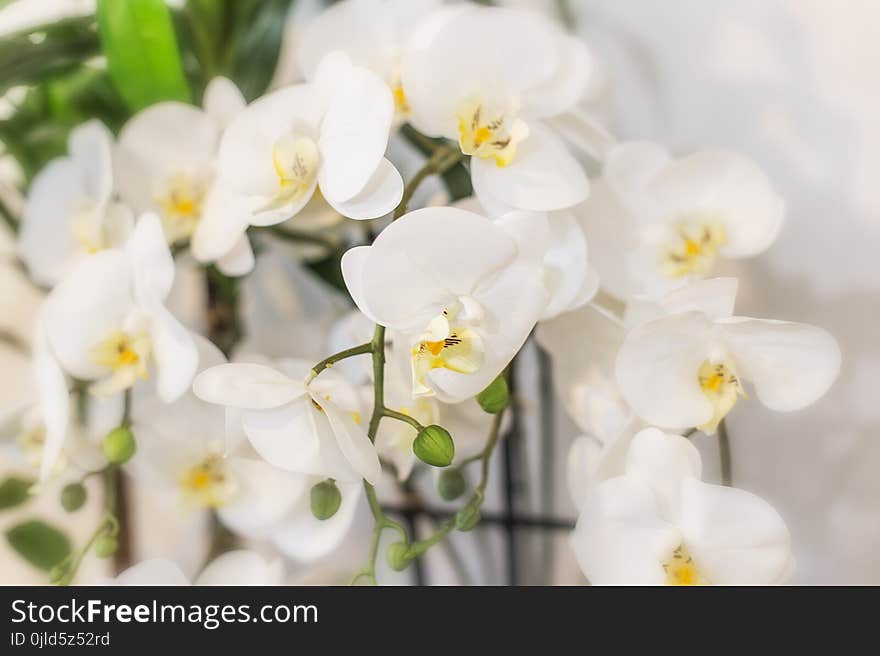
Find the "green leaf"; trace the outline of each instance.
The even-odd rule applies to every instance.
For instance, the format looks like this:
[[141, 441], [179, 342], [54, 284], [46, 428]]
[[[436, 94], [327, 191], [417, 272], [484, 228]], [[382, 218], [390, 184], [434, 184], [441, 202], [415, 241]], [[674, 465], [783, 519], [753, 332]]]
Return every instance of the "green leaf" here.
[[32, 520], [16, 525], [6, 531], [6, 538], [11, 547], [32, 565], [43, 570], [48, 571], [66, 559], [71, 554], [71, 543], [65, 534], [41, 521], [37, 520]]
[[163, 0], [98, 0], [97, 15], [101, 43], [113, 81], [130, 108], [135, 111], [160, 101], [176, 100], [189, 103], [191, 96], [184, 74], [169, 10]]
[[283, 37], [287, 14], [292, 0], [265, 0], [261, 2], [237, 2], [235, 21], [247, 26], [238, 37], [235, 45], [233, 62], [229, 68], [230, 75], [249, 102], [265, 92], [273, 76], [275, 71]]
[[78, 17], [38, 26], [0, 38], [0, 95], [13, 86], [24, 84], [36, 84], [48, 78], [80, 68], [87, 59], [99, 54], [99, 42], [92, 17]]
[[30, 488], [34, 483], [34, 481], [20, 478], [14, 476], [10, 476], [0, 483], [0, 510], [11, 508], [22, 504], [30, 498]]
[[15, 158], [22, 169], [26, 183], [52, 159], [67, 153], [67, 137], [73, 127], [91, 118], [99, 118], [113, 131], [117, 130], [130, 114], [111, 81], [107, 71], [86, 67], [81, 67], [76, 70], [48, 78], [38, 85], [31, 87], [10, 117], [0, 121], [0, 138], [7, 152]]
[[219, 62], [224, 44], [228, 45], [226, 25], [226, 19], [231, 10], [225, 0], [187, 0], [184, 9], [184, 25], [185, 35], [189, 37], [189, 43], [185, 39], [181, 41], [182, 48], [186, 49], [186, 45], [190, 45], [202, 70], [203, 86], [218, 72]]

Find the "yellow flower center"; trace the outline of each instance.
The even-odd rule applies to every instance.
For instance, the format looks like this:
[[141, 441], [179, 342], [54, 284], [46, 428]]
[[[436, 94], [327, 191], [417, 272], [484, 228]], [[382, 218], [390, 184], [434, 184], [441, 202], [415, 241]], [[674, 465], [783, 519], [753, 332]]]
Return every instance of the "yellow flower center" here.
[[714, 433], [722, 419], [731, 411], [740, 396], [745, 396], [744, 390], [731, 364], [725, 363], [713, 363], [707, 360], [701, 364], [698, 373], [698, 378], [701, 390], [713, 406], [713, 416], [708, 422], [698, 427], [708, 434]]
[[70, 228], [72, 233], [76, 239], [89, 254], [94, 254], [106, 247], [106, 238], [96, 206], [85, 205], [74, 212], [71, 219]]
[[666, 580], [666, 585], [685, 586], [708, 585], [709, 581], [700, 573], [695, 564], [686, 547], [682, 544], [674, 550], [670, 557], [662, 563], [663, 568], [666, 574]]
[[442, 315], [434, 319], [421, 339], [414, 344], [411, 350], [411, 361], [413, 376], [414, 394], [418, 396], [433, 395], [435, 391], [427, 384], [427, 376], [430, 371], [441, 368], [464, 374], [473, 374], [483, 365], [484, 353], [482, 338], [469, 327], [452, 325], [449, 321], [455, 318], [448, 309]]
[[278, 179], [279, 188], [277, 193], [261, 211], [276, 209], [300, 198], [311, 189], [317, 176], [320, 159], [320, 153], [316, 142], [308, 137], [288, 135], [278, 139], [273, 148], [273, 166]]
[[405, 118], [409, 116], [411, 112], [411, 107], [409, 103], [403, 87], [400, 81], [396, 81], [391, 87], [393, 97], [397, 116], [401, 118]]
[[708, 273], [713, 268], [718, 255], [718, 249], [727, 242], [722, 224], [716, 221], [683, 220], [675, 227], [675, 237], [664, 246], [663, 265], [664, 272], [671, 277], [681, 277], [694, 274], [702, 275]]
[[224, 506], [234, 497], [238, 489], [238, 485], [234, 478], [230, 475], [225, 462], [220, 456], [210, 455], [204, 460], [184, 472], [180, 482], [185, 499], [191, 503], [202, 507], [217, 508]]
[[164, 230], [169, 243], [173, 243], [190, 238], [195, 230], [201, 216], [202, 206], [206, 191], [206, 184], [188, 173], [180, 172], [171, 177], [162, 193], [158, 194], [157, 200], [162, 210]]
[[118, 330], [113, 332], [100, 342], [92, 349], [91, 356], [93, 362], [110, 370], [110, 376], [91, 387], [96, 394], [109, 394], [132, 387], [138, 378], [145, 379], [149, 376], [147, 366], [151, 350], [151, 343], [148, 335], [144, 333], [134, 335]]
[[518, 119], [511, 119], [502, 113], [491, 114], [486, 108], [482, 100], [476, 100], [466, 103], [457, 113], [460, 149], [463, 153], [484, 159], [493, 159], [498, 167], [505, 167], [513, 161], [518, 144], [528, 135], [528, 129], [525, 123]]

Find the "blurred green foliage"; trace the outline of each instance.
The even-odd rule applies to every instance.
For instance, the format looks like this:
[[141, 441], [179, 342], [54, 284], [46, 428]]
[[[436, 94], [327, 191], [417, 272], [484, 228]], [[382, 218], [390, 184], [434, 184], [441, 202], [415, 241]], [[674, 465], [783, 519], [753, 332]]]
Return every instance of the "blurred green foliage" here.
[[179, 51], [168, 7], [163, 0], [128, 0], [122, 3], [115, 0], [97, 0], [97, 18], [102, 49], [105, 56], [110, 74], [119, 92], [134, 112], [157, 102], [171, 100], [185, 102], [190, 101], [191, 93], [183, 72]]
[[181, 9], [169, 10], [162, 0], [99, 0], [98, 15], [66, 19], [0, 38], [0, 96], [17, 86], [12, 95], [5, 96], [15, 107], [0, 120], [0, 141], [3, 149], [16, 159], [23, 171], [25, 187], [48, 161], [65, 153], [69, 130], [90, 118], [99, 118], [115, 133], [137, 109], [166, 98], [200, 102], [205, 86], [215, 75], [224, 75], [234, 80], [249, 101], [265, 92], [274, 74], [283, 36], [286, 16], [294, 0], [188, 0]]
[[6, 532], [7, 543], [26, 560], [36, 567], [43, 570], [48, 571], [66, 559], [71, 554], [71, 544], [67, 536], [59, 530], [39, 520], [29, 520], [9, 528]]
[[183, 13], [184, 23], [180, 31], [187, 33], [187, 45], [191, 48], [192, 58], [198, 66], [200, 92], [211, 78], [217, 75], [224, 75], [235, 81], [249, 102], [265, 92], [273, 76], [281, 46], [286, 16], [294, 0], [187, 0]]

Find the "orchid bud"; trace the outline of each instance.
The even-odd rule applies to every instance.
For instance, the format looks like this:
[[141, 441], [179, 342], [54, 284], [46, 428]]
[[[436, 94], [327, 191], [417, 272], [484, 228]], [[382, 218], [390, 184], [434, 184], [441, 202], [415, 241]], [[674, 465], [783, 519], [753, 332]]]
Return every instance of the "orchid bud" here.
[[411, 559], [408, 555], [409, 546], [403, 542], [396, 542], [388, 546], [386, 554], [387, 561], [392, 570], [397, 571], [401, 571], [405, 569], [409, 566]]
[[103, 535], [97, 539], [94, 547], [95, 555], [100, 558], [108, 558], [115, 554], [118, 549], [118, 541], [116, 537], [111, 535]]
[[472, 530], [481, 519], [479, 505], [474, 503], [469, 503], [458, 511], [455, 516], [455, 524], [456, 530], [464, 532]]
[[446, 429], [437, 425], [429, 425], [419, 432], [413, 443], [413, 451], [419, 459], [427, 464], [438, 467], [446, 467], [452, 463], [454, 455], [454, 441]]
[[334, 516], [338, 510], [341, 504], [341, 493], [333, 479], [327, 479], [315, 485], [311, 488], [310, 497], [311, 513], [319, 520], [326, 520]]
[[65, 511], [69, 512], [73, 512], [80, 509], [84, 504], [87, 498], [87, 492], [85, 488], [82, 484], [77, 482], [68, 484], [62, 489], [60, 502]]
[[457, 468], [443, 471], [438, 479], [437, 488], [438, 493], [443, 500], [451, 501], [459, 497], [464, 493], [466, 486], [466, 481], [461, 471]]
[[124, 426], [120, 426], [110, 431], [104, 438], [102, 446], [104, 455], [111, 464], [120, 465], [128, 461], [134, 454], [136, 450], [136, 444], [134, 436], [130, 429]]
[[478, 403], [485, 412], [491, 414], [497, 414], [503, 411], [507, 406], [509, 402], [509, 394], [507, 382], [503, 376], [499, 376], [481, 392], [476, 397]]

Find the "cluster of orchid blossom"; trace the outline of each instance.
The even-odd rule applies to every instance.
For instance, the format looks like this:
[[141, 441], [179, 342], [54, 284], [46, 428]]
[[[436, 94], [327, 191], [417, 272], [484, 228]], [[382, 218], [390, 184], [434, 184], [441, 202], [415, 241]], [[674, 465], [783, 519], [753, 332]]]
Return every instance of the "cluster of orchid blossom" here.
[[[38, 316], [33, 358], [39, 402], [14, 414], [6, 429], [38, 464], [42, 482], [73, 466], [88, 472], [120, 466], [139, 484], [177, 491], [182, 505], [213, 510], [219, 522], [238, 537], [268, 543], [294, 562], [314, 563], [351, 538], [356, 516], [368, 506], [374, 521], [366, 564], [350, 563], [356, 582], [375, 582], [380, 542], [386, 530], [396, 535], [385, 555], [392, 569], [402, 569], [452, 531], [474, 528], [485, 496], [489, 459], [503, 434], [503, 418], [518, 401], [506, 388], [512, 362], [531, 336], [551, 355], [556, 391], [580, 431], [569, 453], [569, 488], [580, 515], [570, 542], [584, 575], [593, 583], [782, 583], [793, 567], [789, 534], [783, 520], [767, 502], [741, 489], [701, 481], [701, 456], [688, 437], [697, 430], [726, 439], [725, 417], [752, 395], [773, 411], [797, 411], [822, 397], [841, 366], [838, 345], [826, 331], [809, 325], [735, 316], [736, 279], [713, 276], [719, 261], [757, 256], [775, 241], [783, 221], [784, 203], [760, 168], [741, 154], [713, 149], [675, 158], [655, 143], [616, 142], [591, 116], [602, 73], [586, 45], [548, 18], [525, 10], [419, 0], [342, 0], [313, 19], [299, 35], [297, 59], [303, 79], [247, 103], [231, 81], [216, 77], [206, 89], [202, 107], [164, 101], [135, 114], [115, 137], [96, 120], [71, 132], [68, 155], [49, 164], [33, 181], [21, 221], [18, 252], [34, 282], [50, 289]], [[444, 499], [464, 499], [453, 517], [421, 541], [385, 513], [377, 487], [432, 466]], [[238, 285], [243, 337], [224, 355], [180, 299], [186, 281], [202, 270]], [[316, 288], [277, 235], [320, 232], [330, 225], [348, 248], [340, 260], [344, 284], [357, 309], [341, 311], [329, 287]], [[247, 552], [231, 552], [205, 570], [198, 581], [212, 583], [276, 583], [281, 567]], [[412, 210], [416, 187], [431, 176], [465, 165], [474, 195], [453, 202], [441, 192]], [[187, 583], [176, 564], [150, 560], [119, 575], [119, 583]], [[405, 184], [393, 152], [413, 158], [404, 131], [428, 151], [420, 169]], [[114, 520], [100, 524], [98, 542], [125, 530]], [[463, 471], [481, 462], [480, 480], [469, 492]], [[588, 178], [585, 162], [601, 172]], [[56, 580], [72, 580], [70, 566]]]

